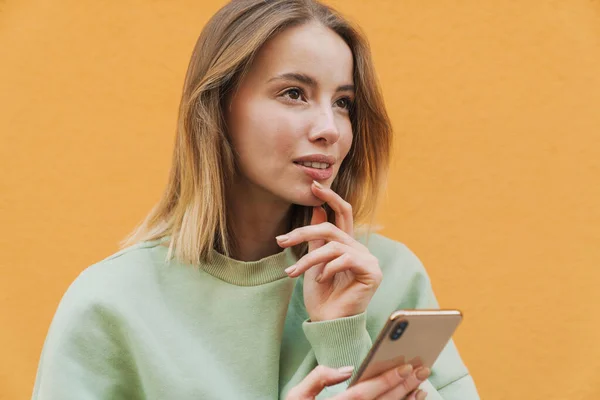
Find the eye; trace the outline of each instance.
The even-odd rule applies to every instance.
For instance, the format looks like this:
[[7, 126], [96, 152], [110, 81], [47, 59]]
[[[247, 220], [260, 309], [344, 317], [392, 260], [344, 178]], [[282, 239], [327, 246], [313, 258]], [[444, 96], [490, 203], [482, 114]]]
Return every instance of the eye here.
[[347, 110], [349, 110], [351, 109], [353, 104], [352, 100], [348, 97], [343, 97], [336, 101], [336, 105]]
[[282, 92], [282, 96], [294, 101], [301, 100], [303, 94], [301, 89], [297, 88], [290, 88]]

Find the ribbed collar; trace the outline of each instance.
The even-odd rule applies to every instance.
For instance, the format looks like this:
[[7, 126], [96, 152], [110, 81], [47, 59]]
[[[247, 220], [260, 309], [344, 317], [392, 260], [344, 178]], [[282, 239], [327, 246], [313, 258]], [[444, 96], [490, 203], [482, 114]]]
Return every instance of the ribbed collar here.
[[[202, 263], [198, 266], [206, 272], [215, 277], [225, 282], [239, 286], [255, 286], [275, 281], [288, 276], [284, 270], [288, 267], [296, 263], [297, 259], [293, 252], [291, 246], [280, 252], [256, 261], [247, 262], [233, 259], [224, 255], [213, 249], [212, 251], [213, 259], [213, 263]], [[170, 237], [165, 237], [156, 241], [157, 244], [161, 243], [170, 239]], [[164, 255], [168, 249], [166, 246], [156, 246], [164, 249]]]
[[287, 248], [276, 254], [254, 261], [246, 262], [233, 259], [213, 250], [214, 261], [210, 264], [204, 264], [200, 266], [203, 270], [217, 278], [229, 283], [240, 286], [255, 286], [275, 281], [288, 276], [284, 270], [288, 267], [294, 264], [296, 260], [291, 248]]

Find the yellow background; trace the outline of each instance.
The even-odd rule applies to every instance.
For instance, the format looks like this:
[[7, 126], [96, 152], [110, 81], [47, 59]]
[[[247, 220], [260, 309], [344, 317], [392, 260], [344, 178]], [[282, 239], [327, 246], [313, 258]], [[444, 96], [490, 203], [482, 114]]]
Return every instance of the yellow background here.
[[[407, 244], [425, 263], [442, 306], [463, 309], [466, 319], [454, 337], [484, 399], [600, 399], [600, 311], [600, 105], [600, 2], [579, 0], [447, 1], [384, 1], [336, 0], [331, 3], [363, 27], [371, 42], [378, 72], [396, 132], [396, 155], [387, 198], [379, 216], [386, 235]], [[188, 59], [201, 28], [223, 1], [139, 1], [9, 0], [0, 3], [0, 212], [2, 231], [0, 235], [0, 399], [30, 398], [39, 355], [51, 318], [64, 291], [82, 269], [116, 251], [118, 242], [149, 210], [159, 197], [167, 178], [176, 121], [176, 111]]]

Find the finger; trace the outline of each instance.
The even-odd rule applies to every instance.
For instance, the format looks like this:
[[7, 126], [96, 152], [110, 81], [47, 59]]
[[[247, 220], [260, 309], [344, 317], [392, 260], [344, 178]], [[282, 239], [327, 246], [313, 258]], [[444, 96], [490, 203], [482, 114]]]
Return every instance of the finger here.
[[423, 390], [418, 390], [416, 391], [415, 392], [415, 400], [425, 400], [427, 397], [427, 392]]
[[380, 284], [383, 277], [381, 269], [379, 268], [378, 259], [370, 254], [360, 253], [355, 251], [345, 253], [328, 263], [323, 267], [320, 275], [315, 279], [320, 283], [326, 283], [338, 273], [350, 270], [354, 275], [354, 279], [357, 281], [367, 285]]
[[[311, 219], [310, 226], [319, 225], [323, 223], [327, 222], [327, 216], [326, 211], [320, 206], [318, 207], [313, 207], [313, 210]], [[305, 279], [313, 280], [322, 273], [322, 270], [326, 264], [322, 263], [320, 264], [314, 264], [313, 270], [306, 274]], [[320, 248], [325, 245], [326, 241], [323, 239], [316, 239], [308, 242], [308, 254]], [[294, 276], [293, 274], [288, 276]]]
[[[418, 389], [413, 391], [408, 395], [408, 396], [403, 399], [407, 400], [424, 400], [426, 396], [426, 392]], [[395, 400], [399, 399], [396, 394], [389, 392], [387, 392], [391, 394], [390, 395], [389, 399], [391, 399]], [[384, 396], [377, 400], [388, 400], [387, 393]]]
[[306, 241], [323, 240], [327, 242], [336, 241], [358, 249], [366, 250], [366, 247], [344, 232], [334, 225], [328, 222], [324, 222], [317, 225], [309, 225], [297, 228], [286, 234], [277, 237], [278, 244], [282, 247], [290, 247]]
[[347, 202], [333, 190], [322, 185], [318, 181], [313, 181], [313, 185], [311, 185], [311, 189], [316, 196], [327, 203], [335, 212], [335, 225], [339, 227], [343, 231], [352, 237], [354, 236], [353, 227], [353, 213], [352, 206]]
[[[427, 393], [417, 388], [419, 384], [418, 382], [417, 385], [411, 389], [407, 389], [403, 384], [391, 390], [378, 398], [378, 400], [395, 400], [399, 399], [412, 400], [423, 400]], [[412, 385], [409, 382], [408, 385]]]
[[340, 256], [351, 251], [357, 251], [352, 248], [338, 242], [332, 241], [306, 254], [298, 260], [294, 266], [295, 268], [288, 276], [294, 277], [300, 275], [314, 266], [322, 264], [319, 274], [322, 272], [322, 267], [324, 267], [325, 263], [330, 262]]
[[[406, 398], [405, 396], [405, 400], [416, 400], [416, 395], [419, 390], [418, 389], [409, 393], [409, 394]], [[380, 400], [387, 400], [387, 398], [385, 396], [387, 396], [387, 394]], [[398, 399], [398, 397], [388, 397], [391, 399]], [[391, 395], [391, 396], [395, 396], [392, 392]]]
[[429, 368], [419, 367], [411, 374], [407, 378], [402, 384], [394, 388], [379, 398], [379, 400], [392, 400], [401, 399], [408, 395], [407, 400], [422, 400], [426, 398], [427, 393], [417, 388], [423, 381], [429, 377], [430, 372]]
[[[327, 217], [326, 212], [323, 207], [313, 207], [312, 218], [311, 216], [310, 226], [315, 226], [327, 222]], [[324, 245], [326, 240], [321, 239], [317, 239], [309, 241], [308, 246], [308, 251], [311, 252], [316, 249]]]
[[405, 392], [400, 392], [400, 396], [396, 399], [403, 399], [413, 388], [406, 387], [406, 382], [413, 376], [412, 371], [412, 367], [409, 363], [400, 367], [388, 371], [378, 376], [359, 383], [349, 388], [339, 396], [333, 397], [337, 400], [356, 399], [379, 399], [380, 396], [400, 386], [404, 387]]
[[313, 270], [318, 269], [318, 274], [314, 274], [314, 279], [320, 283], [326, 283], [338, 273], [346, 271], [351, 271], [354, 275], [355, 280], [366, 285], [379, 284], [383, 277], [377, 258], [368, 253], [362, 253], [348, 246], [335, 242], [329, 242], [328, 244], [304, 256], [294, 265], [288, 269], [286, 271], [290, 277], [295, 277]]
[[296, 386], [288, 393], [287, 399], [299, 399], [312, 398], [318, 395], [325, 387], [340, 383], [350, 378], [354, 367], [345, 367], [338, 369], [331, 368], [320, 365], [315, 368]]

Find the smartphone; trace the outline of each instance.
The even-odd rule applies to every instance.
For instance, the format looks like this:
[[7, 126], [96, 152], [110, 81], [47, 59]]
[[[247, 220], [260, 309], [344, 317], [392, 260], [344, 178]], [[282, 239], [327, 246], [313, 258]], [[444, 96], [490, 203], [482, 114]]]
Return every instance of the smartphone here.
[[461, 310], [436, 310], [416, 309], [414, 310], [400, 310], [393, 312], [380, 332], [375, 342], [351, 381], [350, 386], [381, 374], [391, 369], [408, 363], [412, 364], [415, 369], [421, 366], [431, 368], [439, 355], [451, 338], [456, 329], [462, 320], [463, 316]]

